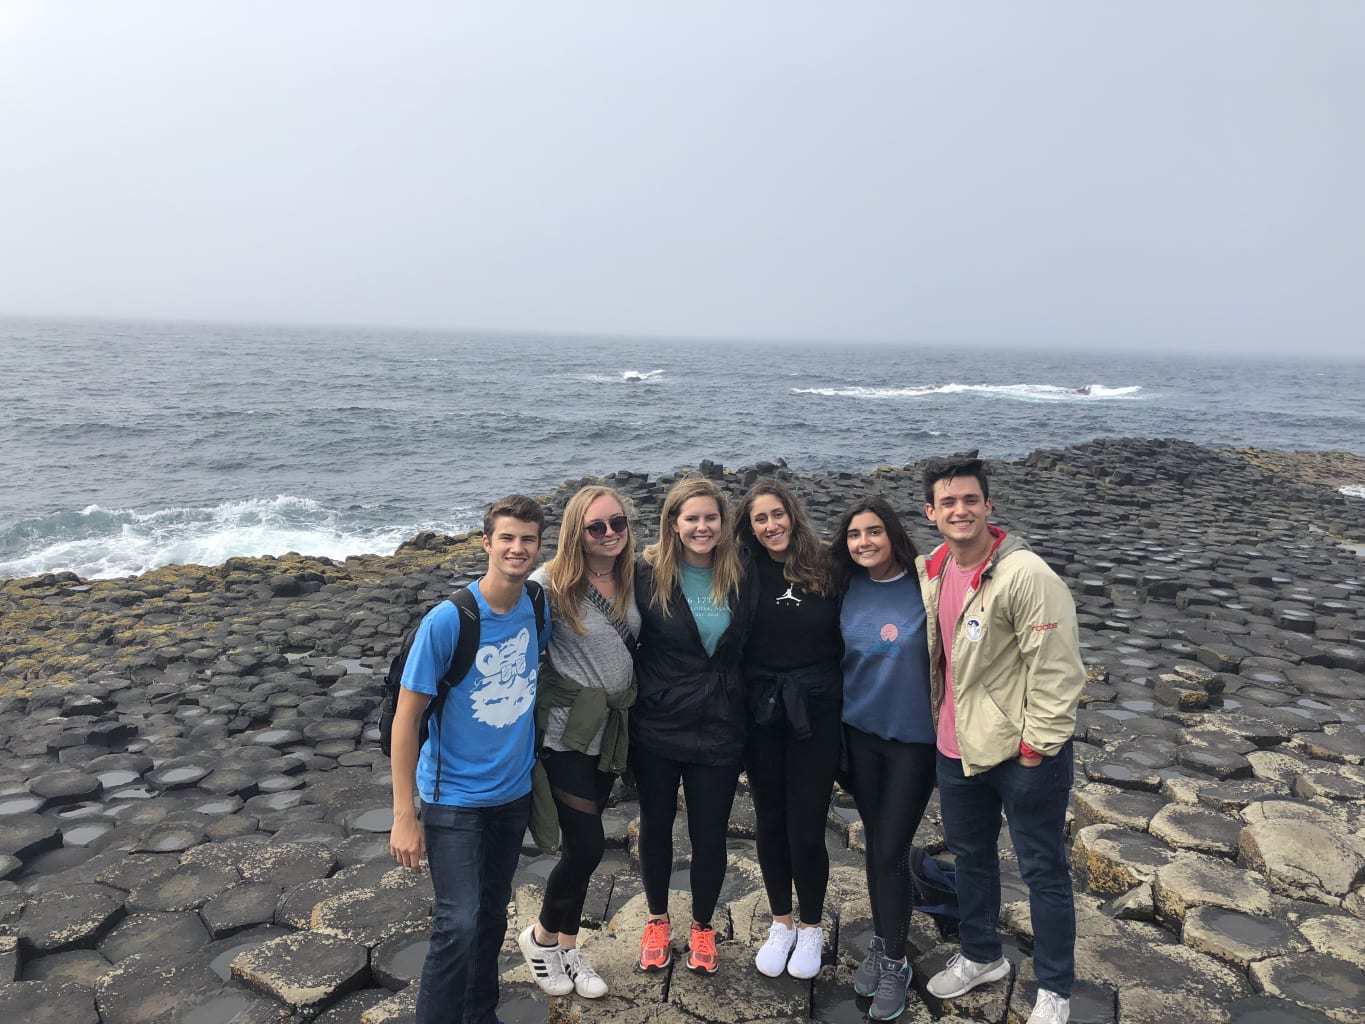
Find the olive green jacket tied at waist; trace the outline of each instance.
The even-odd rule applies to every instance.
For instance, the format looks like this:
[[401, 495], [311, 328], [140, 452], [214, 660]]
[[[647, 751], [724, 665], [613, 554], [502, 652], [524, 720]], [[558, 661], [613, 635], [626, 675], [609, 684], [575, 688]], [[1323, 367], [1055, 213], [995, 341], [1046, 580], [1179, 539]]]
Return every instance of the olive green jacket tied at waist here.
[[[619, 775], [626, 769], [629, 742], [628, 709], [635, 702], [637, 689], [633, 682], [626, 690], [612, 694], [601, 688], [584, 686], [555, 672], [547, 660], [542, 662], [537, 686], [536, 723], [538, 736], [543, 736], [551, 707], [569, 707], [570, 711], [563, 735], [563, 744], [571, 749], [584, 752], [603, 728], [598, 770]], [[532, 798], [531, 833], [537, 847], [547, 853], [557, 852], [560, 844], [558, 817], [545, 768], [538, 756], [532, 770]]]

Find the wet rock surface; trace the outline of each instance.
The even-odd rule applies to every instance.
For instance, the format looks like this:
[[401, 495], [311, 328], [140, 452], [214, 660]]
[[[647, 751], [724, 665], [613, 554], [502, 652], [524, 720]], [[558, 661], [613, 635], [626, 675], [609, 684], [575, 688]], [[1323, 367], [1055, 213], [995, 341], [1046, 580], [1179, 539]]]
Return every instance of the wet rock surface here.
[[[173, 566], [131, 580], [83, 581], [66, 573], [0, 584], [0, 1021], [46, 1022], [410, 1021], [433, 898], [428, 878], [392, 866], [388, 766], [375, 741], [379, 680], [408, 622], [479, 568], [478, 538], [424, 535], [389, 557], [234, 559], [218, 567]], [[1214, 452], [1175, 440], [1105, 440], [990, 467], [999, 524], [1025, 537], [1073, 589], [1089, 677], [1078, 722], [1071, 833], [1078, 917], [1076, 1022], [1205, 1021], [1365, 1020], [1365, 561], [1365, 505], [1328, 487], [1343, 460], [1318, 453]], [[870, 935], [860, 822], [847, 799], [835, 799], [827, 837], [832, 861], [824, 970], [813, 982], [761, 978], [751, 965], [769, 923], [752, 841], [752, 807], [742, 786], [732, 830], [731, 866], [716, 921], [723, 967], [717, 977], [633, 971], [645, 907], [631, 851], [638, 809], [625, 789], [608, 812], [610, 850], [590, 890], [580, 943], [612, 987], [605, 1000], [548, 999], [532, 984], [511, 937], [535, 915], [550, 861], [526, 849], [503, 958], [503, 1021], [719, 1022], [864, 1019], [869, 1001], [852, 997], [850, 978]], [[930, 919], [914, 915], [908, 952], [916, 973], [905, 1021], [1022, 1021], [1035, 993], [1026, 894], [1004, 832], [1002, 923], [1012, 977], [943, 1006], [925, 994], [927, 976], [955, 950]], [[850, 501], [875, 490], [899, 508], [922, 550], [936, 541], [923, 527], [918, 467], [884, 467], [872, 473], [792, 478], [824, 530]], [[607, 480], [635, 501], [640, 541], [655, 528], [660, 498], [674, 480], [621, 473]], [[781, 463], [731, 472], [709, 463], [703, 470], [736, 495], [763, 472], [790, 475]], [[944, 849], [935, 799], [917, 838], [936, 853]], [[552, 548], [558, 511], [580, 480], [549, 497]], [[676, 878], [685, 885], [687, 838], [679, 816]], [[686, 922], [686, 893], [673, 894], [674, 920]]]

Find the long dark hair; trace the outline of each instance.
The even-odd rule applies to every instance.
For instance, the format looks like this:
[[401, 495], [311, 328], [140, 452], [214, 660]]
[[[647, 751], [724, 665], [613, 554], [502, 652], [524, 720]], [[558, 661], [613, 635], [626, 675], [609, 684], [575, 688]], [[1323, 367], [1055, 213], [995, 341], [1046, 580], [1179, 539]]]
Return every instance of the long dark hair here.
[[863, 570], [853, 560], [848, 550], [847, 533], [852, 520], [862, 513], [869, 512], [877, 516], [882, 522], [891, 545], [892, 555], [902, 568], [911, 573], [915, 572], [915, 562], [918, 552], [896, 512], [884, 498], [874, 495], [868, 495], [853, 504], [841, 516], [829, 543], [829, 547], [837, 590], [845, 590], [855, 572]]
[[804, 507], [792, 490], [782, 482], [766, 478], [753, 485], [743, 498], [734, 520], [735, 539], [738, 544], [749, 549], [752, 554], [766, 556], [765, 550], [753, 531], [750, 514], [754, 502], [760, 495], [770, 495], [779, 501], [787, 515], [790, 537], [788, 556], [783, 565], [785, 579], [811, 593], [828, 596], [832, 593], [832, 573], [827, 549], [820, 539]]

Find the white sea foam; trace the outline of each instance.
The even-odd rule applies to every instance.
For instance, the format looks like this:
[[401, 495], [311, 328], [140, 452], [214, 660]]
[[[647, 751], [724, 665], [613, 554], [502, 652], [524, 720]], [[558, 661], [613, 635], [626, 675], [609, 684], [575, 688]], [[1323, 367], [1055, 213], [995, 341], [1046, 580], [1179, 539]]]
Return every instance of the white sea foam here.
[[882, 399], [915, 398], [937, 395], [980, 394], [1032, 402], [1049, 401], [1082, 401], [1129, 400], [1141, 398], [1142, 387], [1135, 385], [1113, 387], [1097, 383], [1073, 387], [1043, 384], [1022, 384], [1002, 385], [949, 383], [940, 385], [923, 385], [899, 387], [839, 387], [793, 388], [791, 393], [823, 396], [862, 399]]
[[218, 565], [230, 557], [280, 555], [291, 552], [339, 559], [365, 553], [392, 554], [400, 543], [424, 529], [456, 531], [470, 528], [474, 523], [422, 523], [366, 528], [345, 524], [340, 514], [310, 499], [281, 494], [274, 498], [235, 501], [204, 509], [177, 507], [146, 513], [89, 506], [77, 514], [58, 515], [34, 527], [34, 542], [25, 553], [0, 563], [0, 578], [29, 576], [53, 571], [71, 571], [84, 578], [102, 579], [136, 575], [167, 564]]
[[1345, 496], [1359, 498], [1365, 498], [1365, 485], [1354, 484], [1344, 486], [1339, 488], [1339, 492]]

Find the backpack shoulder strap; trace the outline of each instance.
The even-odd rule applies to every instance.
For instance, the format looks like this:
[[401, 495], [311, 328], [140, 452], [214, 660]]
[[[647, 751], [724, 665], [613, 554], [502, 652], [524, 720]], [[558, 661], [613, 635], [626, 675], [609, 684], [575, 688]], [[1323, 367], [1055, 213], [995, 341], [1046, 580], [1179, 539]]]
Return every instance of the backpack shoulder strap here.
[[449, 688], [459, 685], [472, 666], [480, 643], [480, 619], [479, 606], [470, 588], [466, 587], [457, 591], [450, 599], [459, 613], [460, 630], [455, 650], [452, 656], [450, 667], [441, 682], [444, 687]]
[[533, 605], [538, 636], [544, 633], [546, 622], [546, 600], [544, 588], [538, 581], [527, 580], [525, 587]]

